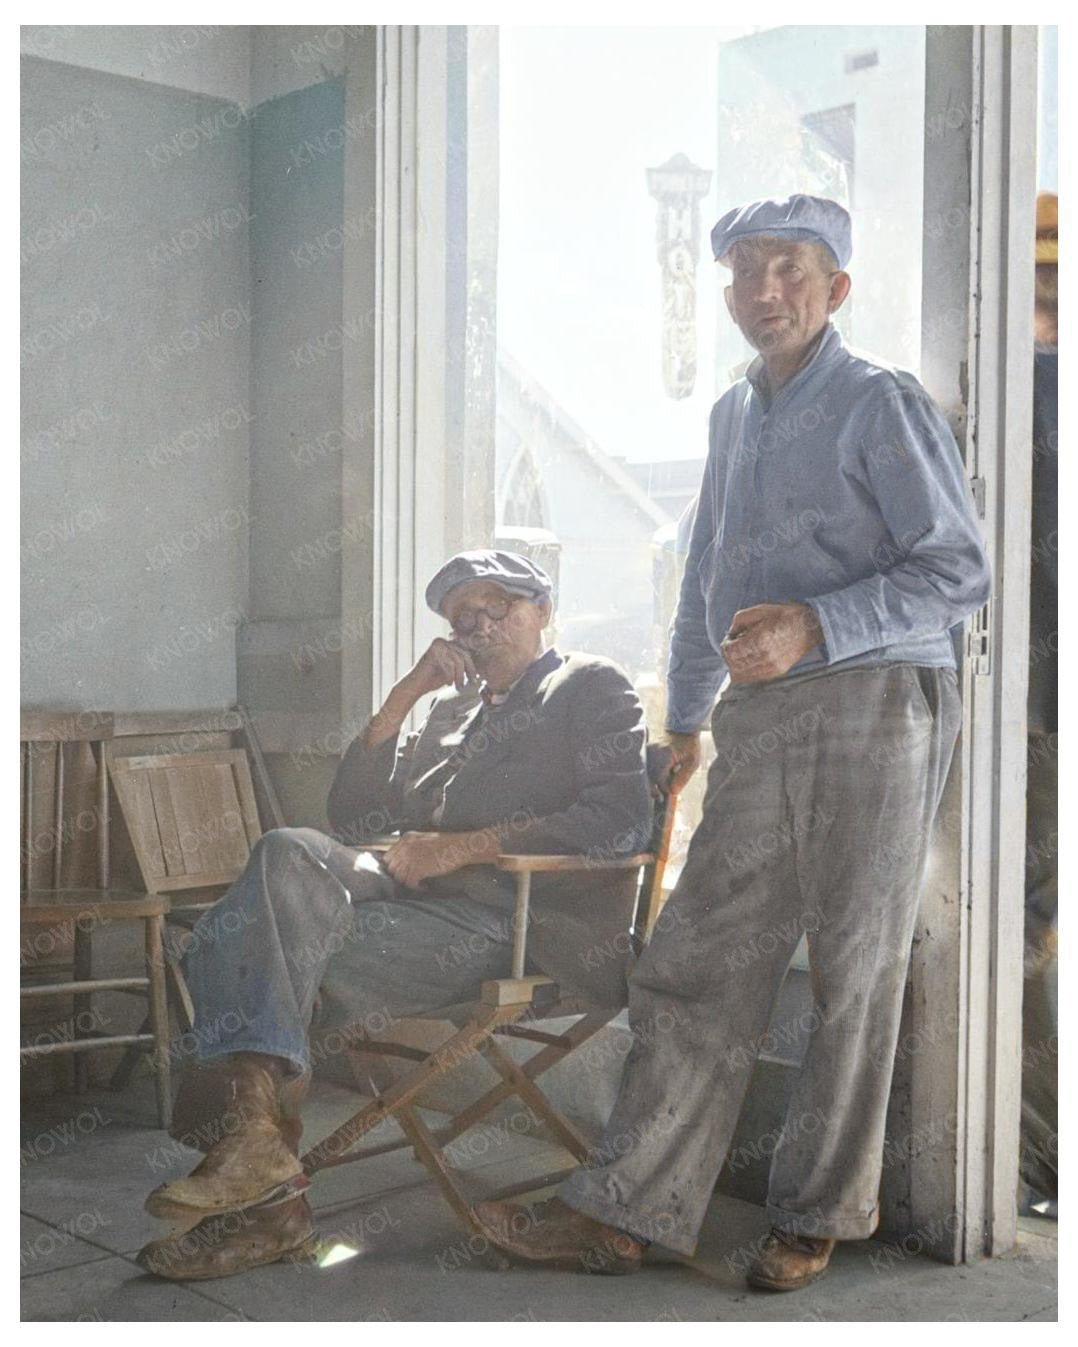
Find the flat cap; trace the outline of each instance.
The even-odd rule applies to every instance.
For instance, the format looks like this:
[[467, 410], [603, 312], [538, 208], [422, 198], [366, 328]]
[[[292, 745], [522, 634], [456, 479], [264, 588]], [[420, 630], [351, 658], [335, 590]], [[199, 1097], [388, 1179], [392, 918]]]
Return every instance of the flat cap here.
[[451, 590], [464, 583], [481, 580], [493, 581], [508, 591], [535, 600], [551, 596], [553, 588], [552, 580], [542, 568], [525, 556], [510, 551], [479, 549], [458, 553], [447, 561], [429, 582], [425, 592], [426, 603], [436, 613], [441, 614], [441, 606]]
[[756, 234], [783, 237], [795, 242], [818, 242], [828, 246], [840, 268], [845, 268], [852, 255], [851, 222], [849, 214], [839, 203], [832, 200], [796, 193], [788, 198], [761, 200], [736, 208], [724, 214], [714, 227], [711, 234], [712, 251], [716, 260], [722, 261], [736, 242]]

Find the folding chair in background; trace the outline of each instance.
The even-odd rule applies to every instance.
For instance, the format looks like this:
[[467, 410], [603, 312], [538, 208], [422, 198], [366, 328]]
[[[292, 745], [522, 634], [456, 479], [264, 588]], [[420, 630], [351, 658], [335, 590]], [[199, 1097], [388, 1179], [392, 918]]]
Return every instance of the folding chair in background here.
[[[168, 1127], [171, 1107], [168, 1051], [168, 1027], [163, 936], [170, 903], [164, 894], [134, 892], [112, 885], [109, 860], [109, 803], [106, 761], [114, 726], [111, 712], [23, 712], [21, 732], [23, 845], [20, 920], [24, 928], [47, 928], [48, 942], [32, 936], [28, 948], [52, 947], [52, 932], [72, 932], [71, 977], [57, 982], [58, 966], [30, 961], [20, 988], [22, 1000], [72, 998], [71, 1031], [21, 1046], [20, 1056], [24, 1060], [56, 1053], [75, 1053], [75, 1090], [81, 1093], [87, 1085], [84, 1055], [91, 1051], [124, 1046], [131, 1054], [153, 1053], [159, 1125]], [[136, 922], [143, 923], [144, 959], [140, 973], [109, 978], [93, 977], [92, 934], [107, 924]], [[94, 994], [118, 991], [137, 995], [148, 1000], [148, 1012], [138, 1034], [103, 1033], [94, 1028]], [[88, 831], [92, 856], [78, 855]]]
[[[179, 937], [171, 933], [166, 946], [166, 966], [182, 1031], [192, 1029], [195, 1008], [181, 966], [184, 939], [199, 918], [213, 906], [244, 869], [253, 846], [262, 833], [247, 756], [244, 748], [203, 751], [108, 757], [108, 769], [148, 896], [169, 896], [168, 922], [182, 928]], [[125, 1087], [139, 1061], [140, 1045], [132, 1045], [123, 1056], [111, 1079], [113, 1089]]]

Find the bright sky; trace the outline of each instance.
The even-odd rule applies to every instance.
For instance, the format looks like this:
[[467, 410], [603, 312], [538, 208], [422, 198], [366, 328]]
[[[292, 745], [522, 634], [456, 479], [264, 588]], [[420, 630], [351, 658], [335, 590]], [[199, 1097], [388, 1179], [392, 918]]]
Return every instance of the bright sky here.
[[551, 28], [502, 26], [500, 30], [501, 165], [499, 312], [499, 340], [606, 452], [635, 460], [704, 457], [708, 414], [716, 394], [712, 368], [716, 303], [722, 300], [707, 238], [718, 213], [713, 193], [701, 202], [702, 241], [698, 272], [698, 366], [695, 392], [680, 402], [666, 396], [661, 380], [660, 271], [656, 254], [656, 204], [647, 191], [645, 173], [680, 151], [705, 170], [715, 170], [717, 111], [716, 67], [719, 43], [753, 32], [756, 28]]
[[[500, 199], [499, 340], [607, 453], [637, 461], [704, 456], [708, 412], [718, 392], [714, 368], [714, 331], [722, 302], [719, 270], [709, 256], [708, 234], [720, 210], [714, 191], [701, 202], [702, 239], [697, 275], [697, 381], [693, 396], [678, 402], [666, 396], [661, 380], [660, 271], [656, 257], [656, 204], [647, 192], [645, 172], [680, 151], [705, 170], [716, 169], [718, 106], [718, 46], [762, 27], [500, 27]], [[1042, 89], [1040, 140], [1041, 186], [1055, 187], [1057, 114], [1054, 88]], [[1043, 32], [1043, 79], [1055, 84], [1055, 32]]]

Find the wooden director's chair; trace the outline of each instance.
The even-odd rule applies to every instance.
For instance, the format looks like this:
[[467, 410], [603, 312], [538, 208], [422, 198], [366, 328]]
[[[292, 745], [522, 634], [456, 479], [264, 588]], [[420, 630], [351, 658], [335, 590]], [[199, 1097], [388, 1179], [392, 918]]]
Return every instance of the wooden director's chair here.
[[[454, 1211], [471, 1231], [481, 1233], [461, 1172], [448, 1161], [443, 1149], [514, 1095], [533, 1109], [557, 1142], [579, 1163], [586, 1159], [590, 1146], [578, 1130], [552, 1105], [535, 1081], [590, 1039], [621, 1012], [562, 997], [556, 984], [546, 976], [525, 976], [526, 942], [532, 875], [539, 873], [579, 873], [615, 869], [641, 872], [632, 934], [637, 948], [647, 940], [659, 912], [662, 884], [676, 808], [676, 796], [667, 787], [672, 762], [668, 748], [649, 746], [648, 772], [656, 807], [650, 850], [621, 860], [597, 861], [578, 855], [503, 855], [491, 864], [517, 877], [511, 976], [482, 983], [478, 1002], [436, 1013], [459, 1027], [432, 1052], [401, 1043], [365, 1039], [362, 1051], [413, 1061], [416, 1068], [377, 1095], [371, 1102], [300, 1158], [307, 1177], [332, 1167], [407, 1148], [425, 1165]], [[437, 1130], [431, 1130], [417, 1113], [417, 1099], [434, 1083], [479, 1053], [502, 1079]], [[557, 1184], [577, 1165], [484, 1194], [486, 1200], [517, 1196]], [[404, 1131], [404, 1139], [358, 1150], [353, 1149], [364, 1135], [391, 1117]], [[531, 1041], [540, 1049], [521, 1065], [494, 1041], [500, 1036]], [[551, 1033], [535, 1027], [535, 1021], [576, 1016], [576, 1022], [564, 1033]], [[382, 839], [364, 849], [383, 850], [392, 844]]]

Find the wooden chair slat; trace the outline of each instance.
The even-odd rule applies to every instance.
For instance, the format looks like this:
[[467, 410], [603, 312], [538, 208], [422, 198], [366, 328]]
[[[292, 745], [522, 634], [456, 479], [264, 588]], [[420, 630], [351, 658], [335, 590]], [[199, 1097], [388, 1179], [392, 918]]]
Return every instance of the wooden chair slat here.
[[167, 768], [216, 765], [220, 763], [247, 765], [246, 755], [243, 749], [203, 749], [179, 753], [143, 754], [117, 756], [112, 760], [122, 764], [125, 770], [133, 771]]
[[145, 775], [153, 804], [165, 874], [171, 876], [185, 873], [184, 857], [180, 843], [179, 830], [165, 772], [147, 771]]
[[99, 711], [67, 712], [39, 710], [23, 710], [20, 717], [20, 739], [25, 742], [98, 742], [113, 738], [115, 719], [112, 713]]
[[217, 818], [207, 809], [202, 784], [206, 769], [197, 763], [188, 763], [181, 766], [152, 769], [152, 773], [161, 777], [171, 798], [179, 834], [185, 874], [198, 875], [219, 867], [213, 852], [211, 830], [219, 824]]
[[167, 872], [161, 839], [149, 781], [146, 774], [131, 772], [125, 769], [122, 758], [110, 759], [109, 767], [116, 785], [117, 797], [129, 831], [143, 879], [150, 891], [155, 890], [158, 881], [166, 877]]
[[92, 896], [66, 898], [62, 890], [50, 891], [47, 900], [20, 903], [19, 918], [22, 925], [57, 924], [78, 921], [102, 922], [165, 915], [169, 909], [169, 898], [159, 894], [115, 895], [95, 890]]
[[235, 733], [243, 728], [240, 713], [235, 709], [196, 710], [116, 712], [113, 717], [115, 737], [126, 737], [216, 732]]
[[[156, 881], [155, 893], [170, 893], [187, 891], [193, 888], [204, 889], [229, 886], [237, 879], [240, 872], [233, 868], [224, 871], [203, 873], [193, 877], [187, 874], [170, 877], [165, 877]], [[215, 902], [209, 905], [215, 906]]]
[[[220, 870], [236, 866], [237, 873], [242, 871], [250, 854], [251, 844], [245, 826], [245, 811], [240, 799], [239, 778], [241, 774], [235, 770], [234, 764], [219, 764], [212, 771], [205, 774], [205, 789], [212, 796], [216, 796], [218, 812], [217, 816], [221, 821], [221, 828], [215, 835], [215, 849]], [[250, 809], [255, 810], [253, 788], [250, 792]]]
[[[261, 836], [263, 831], [260, 821], [256, 796], [250, 771], [244, 758], [244, 770], [235, 770], [233, 779], [241, 816], [246, 833], [248, 853]], [[275, 818], [275, 826], [281, 826], [280, 820]], [[275, 797], [272, 803], [276, 804]]]

